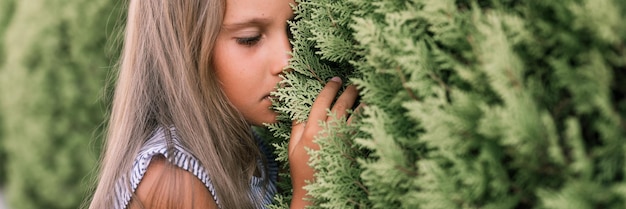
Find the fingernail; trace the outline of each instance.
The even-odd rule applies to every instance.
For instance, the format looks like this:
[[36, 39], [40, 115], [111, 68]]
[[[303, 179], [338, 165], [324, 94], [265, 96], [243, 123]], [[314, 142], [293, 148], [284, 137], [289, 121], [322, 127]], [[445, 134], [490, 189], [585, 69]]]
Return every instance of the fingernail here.
[[336, 82], [341, 83], [341, 78], [339, 77], [335, 77], [331, 78], [331, 80], [332, 81]]

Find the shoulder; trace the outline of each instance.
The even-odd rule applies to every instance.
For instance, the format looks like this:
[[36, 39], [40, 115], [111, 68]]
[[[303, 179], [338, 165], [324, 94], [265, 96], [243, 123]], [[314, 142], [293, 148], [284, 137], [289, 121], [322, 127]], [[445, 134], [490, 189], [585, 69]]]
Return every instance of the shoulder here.
[[161, 155], [157, 155], [152, 158], [150, 163], [143, 178], [139, 184], [131, 201], [129, 207], [130, 209], [139, 208], [206, 208], [217, 209], [218, 207], [215, 202], [212, 195], [203, 182], [190, 172], [179, 167], [169, 162]]

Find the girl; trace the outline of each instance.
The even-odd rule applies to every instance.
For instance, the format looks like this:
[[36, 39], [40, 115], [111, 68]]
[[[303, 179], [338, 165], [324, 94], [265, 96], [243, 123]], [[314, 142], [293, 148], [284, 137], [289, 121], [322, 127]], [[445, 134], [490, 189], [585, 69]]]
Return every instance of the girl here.
[[[262, 208], [270, 202], [276, 190], [277, 166], [266, 146], [251, 132], [251, 125], [276, 122], [276, 113], [272, 111], [270, 93], [274, 90], [289, 59], [290, 46], [287, 21], [293, 17], [290, 0], [130, 0], [124, 45], [98, 184], [89, 208], [227, 208], [231, 209]], [[304, 147], [319, 148], [311, 141], [320, 130], [319, 121], [327, 119], [327, 109], [331, 109], [338, 117], [345, 116], [347, 107], [352, 107], [358, 93], [352, 85], [331, 105], [341, 85], [341, 80], [333, 77], [320, 93], [311, 110], [308, 122], [294, 124], [289, 145], [289, 157], [293, 187], [292, 208], [302, 208], [309, 204], [304, 186], [306, 181], [312, 181], [314, 172], [307, 164], [309, 157]]]

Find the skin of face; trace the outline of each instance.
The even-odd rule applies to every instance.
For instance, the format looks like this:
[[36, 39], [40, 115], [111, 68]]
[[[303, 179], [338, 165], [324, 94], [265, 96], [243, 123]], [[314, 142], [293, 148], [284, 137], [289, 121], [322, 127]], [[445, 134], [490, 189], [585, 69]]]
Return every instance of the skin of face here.
[[253, 125], [260, 125], [264, 123], [272, 123], [276, 121], [277, 113], [270, 109], [271, 105], [270, 92], [274, 91], [281, 78], [279, 76], [287, 65], [290, 57], [291, 47], [289, 40], [287, 21], [294, 17], [290, 4], [296, 4], [291, 0], [227, 0], [224, 20], [215, 44], [213, 64], [218, 79], [224, 92], [234, 107], [240, 111], [248, 122]]

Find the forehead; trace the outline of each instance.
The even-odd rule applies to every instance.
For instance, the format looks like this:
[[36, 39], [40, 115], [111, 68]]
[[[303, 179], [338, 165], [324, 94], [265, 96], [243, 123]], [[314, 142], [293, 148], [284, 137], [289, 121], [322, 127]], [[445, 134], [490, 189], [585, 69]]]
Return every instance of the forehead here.
[[294, 0], [226, 0], [226, 8], [224, 20], [224, 25], [243, 23], [250, 20], [266, 19], [273, 20], [273, 19], [282, 21], [290, 19], [293, 14], [293, 12], [290, 5], [295, 5]]

